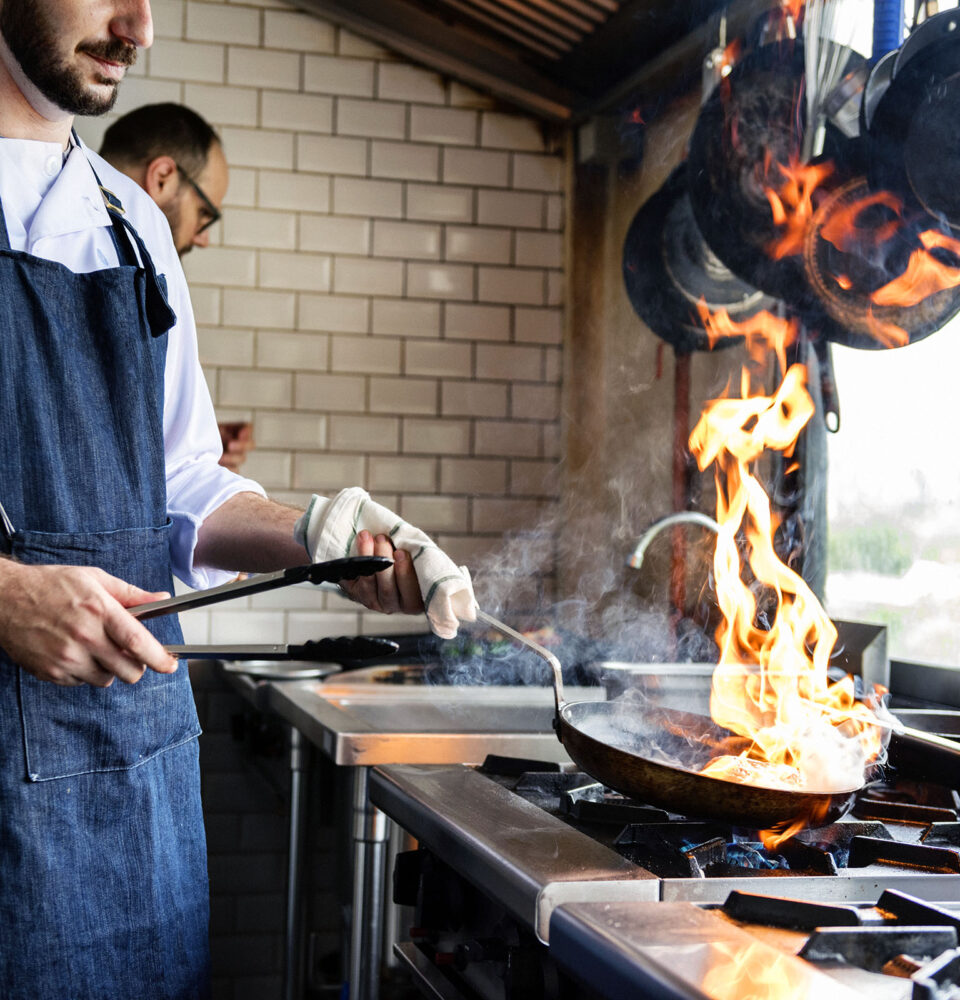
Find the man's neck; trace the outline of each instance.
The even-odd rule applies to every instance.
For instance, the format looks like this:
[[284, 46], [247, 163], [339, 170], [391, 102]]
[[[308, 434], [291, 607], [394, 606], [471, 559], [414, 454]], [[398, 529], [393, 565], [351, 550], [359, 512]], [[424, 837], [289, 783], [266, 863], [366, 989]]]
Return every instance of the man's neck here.
[[49, 142], [58, 142], [66, 149], [70, 139], [73, 117], [55, 106], [25, 77], [2, 36], [0, 36], [0, 137], [30, 139]]

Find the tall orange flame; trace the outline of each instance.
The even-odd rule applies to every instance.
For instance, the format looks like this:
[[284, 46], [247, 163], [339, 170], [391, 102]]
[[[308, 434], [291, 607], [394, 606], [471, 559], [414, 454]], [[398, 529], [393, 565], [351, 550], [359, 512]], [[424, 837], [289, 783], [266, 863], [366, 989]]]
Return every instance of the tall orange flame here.
[[[837, 634], [835, 627], [805, 581], [776, 555], [773, 538], [777, 526], [768, 497], [756, 473], [756, 463], [768, 449], [791, 455], [799, 435], [816, 410], [806, 386], [807, 372], [802, 364], [791, 364], [772, 397], [754, 387], [747, 367], [743, 371], [740, 397], [724, 397], [707, 402], [688, 442], [701, 470], [715, 466], [718, 533], [714, 561], [716, 591], [723, 619], [716, 636], [722, 652], [712, 681], [711, 712], [714, 721], [751, 741], [745, 751], [717, 756], [702, 770], [706, 775], [764, 786], [815, 792], [846, 790], [860, 785], [866, 763], [875, 758], [881, 747], [881, 730], [871, 709], [856, 700], [852, 678], [830, 683], [826, 672]], [[736, 324], [724, 313], [704, 315], [710, 336], [743, 334], [758, 357], [764, 349], [775, 351], [784, 367], [785, 347], [796, 338], [796, 324], [762, 311], [744, 324]], [[769, 628], [759, 625], [757, 589], [775, 609]], [[773, 844], [797, 831], [793, 828], [769, 834], [765, 839]], [[847, 767], [836, 786], [838, 755], [846, 757]], [[740, 551], [741, 541], [748, 561], [750, 581], [745, 580]]]
[[[807, 583], [778, 557], [773, 543], [777, 522], [757, 473], [758, 460], [770, 449], [791, 457], [799, 435], [815, 412], [803, 364], [787, 364], [787, 349], [797, 338], [797, 323], [763, 312], [736, 324], [723, 309], [713, 314], [702, 304], [698, 311], [712, 347], [722, 338], [743, 337], [754, 369], [761, 369], [771, 352], [777, 359], [784, 379], [772, 396], [752, 381], [749, 366], [743, 368], [739, 397], [729, 395], [707, 402], [688, 442], [701, 470], [714, 465], [718, 534], [714, 558], [715, 589], [723, 619], [716, 636], [721, 652], [712, 680], [711, 713], [714, 721], [750, 741], [740, 753], [722, 752], [702, 770], [706, 775], [755, 785], [811, 792], [840, 792], [861, 786], [866, 767], [881, 752], [885, 727], [870, 706], [856, 699], [852, 677], [832, 683], [826, 671], [838, 632]], [[848, 203], [839, 201], [824, 221], [831, 203], [822, 186], [835, 172], [832, 164], [773, 163], [768, 153], [762, 165], [766, 196], [778, 234], [766, 250], [776, 260], [804, 252], [813, 231], [851, 265], [851, 271], [828, 275], [828, 290], [850, 295], [850, 309], [858, 308], [860, 320], [882, 346], [901, 346], [910, 340], [903, 311], [942, 291], [960, 286], [960, 241], [933, 229], [923, 232], [902, 274], [869, 294], [858, 287], [864, 267], [888, 241], [902, 236], [905, 224], [901, 200], [889, 192], [871, 192]], [[761, 835], [768, 846], [781, 842], [815, 816]], [[804, 0], [784, 0], [783, 14], [799, 18]], [[742, 968], [736, 962], [731, 988], [740, 990]]]

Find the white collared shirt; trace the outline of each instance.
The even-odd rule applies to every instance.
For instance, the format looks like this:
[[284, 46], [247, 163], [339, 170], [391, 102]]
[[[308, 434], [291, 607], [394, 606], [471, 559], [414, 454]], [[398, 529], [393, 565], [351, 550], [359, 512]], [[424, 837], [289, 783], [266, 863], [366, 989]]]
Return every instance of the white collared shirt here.
[[169, 302], [178, 320], [169, 332], [165, 371], [163, 428], [166, 464], [167, 508], [173, 523], [170, 548], [174, 574], [192, 587], [205, 588], [225, 581], [234, 575], [192, 566], [198, 527], [211, 512], [239, 492], [265, 493], [258, 483], [239, 476], [218, 464], [222, 449], [211, 398], [198, 360], [197, 335], [188, 288], [166, 219], [146, 192], [88, 148], [71, 147], [65, 160], [59, 143], [0, 138], [0, 198], [12, 249], [61, 263], [79, 274], [119, 265], [110, 232], [111, 222], [91, 167], [91, 163], [103, 184], [120, 198], [128, 218], [147, 246], [158, 273], [166, 275]]

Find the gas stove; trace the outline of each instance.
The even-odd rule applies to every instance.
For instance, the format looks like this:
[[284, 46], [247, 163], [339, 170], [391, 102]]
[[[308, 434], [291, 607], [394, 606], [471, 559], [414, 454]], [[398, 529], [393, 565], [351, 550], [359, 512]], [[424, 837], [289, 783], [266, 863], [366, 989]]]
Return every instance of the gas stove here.
[[[388, 766], [372, 772], [370, 799], [419, 841], [419, 849], [399, 859], [394, 881], [398, 902], [416, 907], [410, 938], [397, 951], [433, 996], [546, 998], [571, 996], [772, 997], [852, 996], [930, 1000], [959, 995], [960, 961], [955, 934], [960, 923], [960, 797], [952, 788], [889, 778], [866, 786], [849, 815], [825, 829], [806, 830], [772, 850], [765, 850], [756, 831], [682, 817], [612, 793], [572, 766], [491, 758], [482, 766]], [[754, 982], [774, 962], [787, 987], [762, 993]]]

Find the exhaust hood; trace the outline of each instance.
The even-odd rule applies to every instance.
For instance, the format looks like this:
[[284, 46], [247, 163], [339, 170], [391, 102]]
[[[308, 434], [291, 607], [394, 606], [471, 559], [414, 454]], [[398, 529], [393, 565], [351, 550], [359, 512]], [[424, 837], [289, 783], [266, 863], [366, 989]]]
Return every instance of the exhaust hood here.
[[300, 8], [334, 22], [432, 68], [495, 95], [545, 119], [563, 123], [585, 119], [636, 88], [640, 75], [669, 61], [671, 78], [680, 73], [694, 79], [700, 72], [699, 60], [716, 36], [716, 23], [726, 4], [719, 0], [466, 0], [296, 0]]

